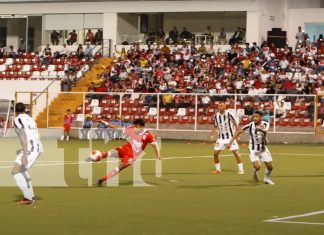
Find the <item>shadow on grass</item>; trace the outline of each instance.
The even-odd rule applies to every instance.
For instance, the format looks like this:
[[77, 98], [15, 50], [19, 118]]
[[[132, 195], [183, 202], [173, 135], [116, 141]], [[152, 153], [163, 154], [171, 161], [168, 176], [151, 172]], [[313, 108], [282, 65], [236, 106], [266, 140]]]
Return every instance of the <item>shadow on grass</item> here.
[[212, 185], [184, 185], [176, 186], [179, 188], [199, 189], [214, 188], [221, 188], [238, 187], [253, 187], [263, 185], [262, 183], [258, 183], [253, 180], [247, 180], [246, 183], [233, 184], [221, 185], [216, 185], [218, 184]]
[[324, 177], [324, 173], [323, 175], [276, 175], [272, 177], [277, 178], [304, 178], [302, 177], [311, 178], [316, 178], [320, 177], [318, 178]]

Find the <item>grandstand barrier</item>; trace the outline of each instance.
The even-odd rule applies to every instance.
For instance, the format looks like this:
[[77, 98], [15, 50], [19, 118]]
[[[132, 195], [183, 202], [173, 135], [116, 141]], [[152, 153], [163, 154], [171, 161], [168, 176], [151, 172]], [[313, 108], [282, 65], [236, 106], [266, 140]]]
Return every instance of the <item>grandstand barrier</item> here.
[[[269, 115], [264, 116], [270, 123], [270, 133], [315, 133], [315, 131], [322, 123], [321, 117], [318, 117], [316, 111], [323, 100], [318, 101], [317, 97], [313, 95], [266, 95], [252, 96], [244, 94], [236, 95], [227, 95], [188, 93], [96, 93], [70, 92], [44, 92], [43, 102], [48, 106], [39, 108], [40, 104], [36, 104], [30, 105], [33, 118], [37, 118], [40, 109], [47, 109], [47, 120], [56, 115], [56, 120], [63, 118], [66, 110], [60, 110], [56, 107], [51, 106], [52, 101], [60, 94], [64, 94], [66, 99], [62, 101], [66, 107], [71, 109], [74, 113], [75, 119], [74, 124], [75, 128], [81, 127], [83, 120], [86, 115], [90, 115], [95, 125], [102, 119], [109, 120], [113, 120], [120, 114], [125, 120], [130, 121], [136, 118], [143, 118], [146, 122], [148, 128], [156, 130], [182, 131], [197, 131], [210, 130], [214, 123], [213, 116], [217, 110], [219, 101], [225, 100], [227, 108], [236, 118], [238, 124], [242, 126], [250, 122], [254, 110], [262, 110]], [[48, 128], [61, 128], [62, 123], [58, 122], [50, 122], [45, 126]], [[19, 101], [24, 93], [17, 92], [17, 101]], [[279, 115], [279, 109], [284, 113]], [[26, 104], [26, 98], [22, 101]]]

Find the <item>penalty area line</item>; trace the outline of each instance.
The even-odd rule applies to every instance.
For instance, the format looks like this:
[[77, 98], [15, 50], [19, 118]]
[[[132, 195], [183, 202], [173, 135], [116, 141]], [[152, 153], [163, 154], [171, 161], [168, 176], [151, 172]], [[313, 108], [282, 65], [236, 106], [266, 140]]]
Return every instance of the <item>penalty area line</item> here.
[[275, 223], [281, 223], [298, 224], [315, 225], [319, 225], [324, 226], [324, 223], [311, 222], [295, 221], [289, 221], [292, 219], [308, 217], [321, 214], [324, 214], [324, 210], [320, 210], [322, 211], [316, 211], [308, 213], [298, 215], [294, 215], [285, 217], [274, 218], [272, 219], [264, 220], [264, 222]]

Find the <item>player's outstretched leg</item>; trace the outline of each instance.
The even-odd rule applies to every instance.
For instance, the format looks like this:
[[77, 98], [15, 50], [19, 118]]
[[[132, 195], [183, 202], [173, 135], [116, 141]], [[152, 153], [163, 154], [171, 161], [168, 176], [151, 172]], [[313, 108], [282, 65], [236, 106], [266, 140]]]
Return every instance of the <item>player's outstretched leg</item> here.
[[271, 172], [272, 174], [273, 167], [272, 162], [265, 162], [266, 167], [264, 181], [265, 184], [273, 185], [275, 184], [270, 178]]
[[102, 187], [103, 182], [104, 182], [117, 175], [121, 171], [131, 165], [132, 164], [127, 164], [122, 162], [121, 164], [120, 162], [120, 165], [116, 167], [110, 172], [106, 175], [104, 176], [96, 182], [96, 184], [98, 187]]

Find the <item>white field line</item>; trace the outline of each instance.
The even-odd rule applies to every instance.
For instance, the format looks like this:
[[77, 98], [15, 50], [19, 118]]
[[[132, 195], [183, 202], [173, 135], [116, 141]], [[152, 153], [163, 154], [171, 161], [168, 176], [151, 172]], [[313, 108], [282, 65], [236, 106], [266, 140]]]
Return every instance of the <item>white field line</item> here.
[[[116, 162], [107, 160], [109, 161], [98, 162], [94, 162], [72, 161], [52, 161], [40, 160], [32, 167], [45, 166], [53, 166], [68, 165], [83, 164], [87, 164], [91, 163], [94, 164], [98, 164], [108, 162]], [[197, 156], [177, 157], [164, 157], [163, 160], [168, 160], [185, 159], [204, 158], [211, 158], [212, 156], [213, 155], [209, 155], [207, 156]], [[295, 156], [324, 156], [324, 154], [302, 154], [282, 153], [272, 153], [272, 155], [276, 155]], [[141, 161], [154, 161], [157, 159], [153, 158], [149, 158], [151, 159], [141, 159]], [[16, 161], [0, 161], [0, 163], [13, 163]], [[0, 169], [10, 168], [13, 166], [0, 166]], [[227, 157], [234, 156], [231, 154], [227, 154], [225, 155], [221, 155], [221, 157]], [[243, 155], [249, 155], [247, 154], [240, 154]]]
[[316, 225], [320, 225], [324, 226], [324, 223], [307, 222], [291, 221], [288, 220], [292, 219], [301, 218], [313, 216], [313, 215], [324, 214], [324, 210], [320, 210], [322, 211], [317, 211], [304, 214], [288, 216], [287, 217], [283, 217], [266, 220], [264, 220], [264, 222], [277, 223], [283, 223], [300, 224]]

